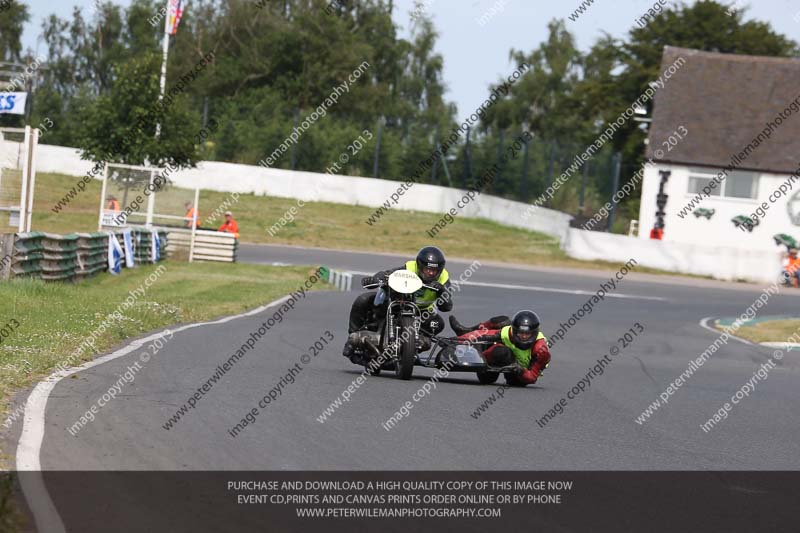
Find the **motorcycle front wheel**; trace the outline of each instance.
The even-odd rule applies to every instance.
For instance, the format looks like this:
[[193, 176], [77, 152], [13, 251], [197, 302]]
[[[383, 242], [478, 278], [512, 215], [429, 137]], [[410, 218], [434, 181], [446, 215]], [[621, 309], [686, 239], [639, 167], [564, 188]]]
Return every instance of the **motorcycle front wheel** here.
[[411, 379], [416, 358], [416, 345], [414, 331], [414, 316], [401, 316], [399, 321], [400, 329], [400, 338], [405, 339], [400, 346], [396, 368], [396, 374], [400, 379], [407, 380]]

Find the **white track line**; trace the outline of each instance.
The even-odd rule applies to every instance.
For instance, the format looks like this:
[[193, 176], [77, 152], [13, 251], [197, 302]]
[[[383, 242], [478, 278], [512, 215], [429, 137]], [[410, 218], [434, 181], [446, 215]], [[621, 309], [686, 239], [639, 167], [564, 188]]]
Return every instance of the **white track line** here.
[[[57, 372], [37, 384], [26, 402], [23, 426], [16, 453], [16, 470], [30, 473], [19, 477], [22, 489], [35, 520], [38, 531], [55, 532], [61, 533], [66, 531], [58, 512], [48, 493], [42, 477], [40, 455], [45, 429], [44, 425], [47, 402], [50, 394], [58, 382], [71, 375], [121, 357], [139, 349], [146, 344], [164, 335], [166, 332], [159, 332], [142, 339], [137, 339], [122, 349], [76, 367]], [[172, 331], [176, 333], [196, 327], [225, 323], [240, 318], [254, 315], [289, 300], [290, 296], [285, 296], [270, 303], [242, 314], [227, 317], [213, 321], [185, 325]]]
[[758, 344], [762, 345], [760, 346], [765, 346], [771, 348], [776, 348], [785, 349], [788, 351], [796, 350], [800, 349], [800, 344], [796, 343], [786, 342], [763, 342]]
[[[530, 286], [506, 284], [468, 281], [458, 282], [459, 285], [468, 285], [495, 288], [511, 289], [516, 290], [526, 290], [544, 292], [550, 292], [579, 295], [596, 295], [596, 290], [595, 292], [579, 290], [551, 288], [538, 286]], [[668, 299], [660, 297], [644, 296], [621, 294], [606, 294], [604, 297], [626, 299], [636, 299], [662, 301], [666, 301]], [[349, 270], [345, 270], [350, 273], [365, 276], [371, 276], [375, 273]]]
[[[714, 333], [719, 336], [723, 332], [707, 325], [710, 320], [716, 320], [716, 317], [707, 317], [702, 319], [699, 323], [700, 326]], [[732, 338], [738, 341], [751, 346], [759, 346], [747, 340], [734, 335], [727, 334]]]
[[[465, 281], [458, 284], [468, 285], [499, 288], [519, 290], [526, 290], [544, 292], [550, 292], [579, 295], [589, 295], [593, 296], [597, 294], [597, 291], [591, 291], [553, 288], [535, 286], [531, 286], [491, 283], [486, 283], [469, 281]], [[603, 298], [637, 299], [661, 301], [666, 301], [666, 298], [658, 297], [608, 293]]]

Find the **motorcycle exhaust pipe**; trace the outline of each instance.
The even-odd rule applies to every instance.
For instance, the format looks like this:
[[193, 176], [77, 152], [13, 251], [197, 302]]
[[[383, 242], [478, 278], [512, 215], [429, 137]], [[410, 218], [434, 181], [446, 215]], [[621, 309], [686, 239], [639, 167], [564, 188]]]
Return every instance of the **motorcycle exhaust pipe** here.
[[376, 346], [367, 338], [363, 338], [363, 343], [374, 353], [375, 357], [376, 358], [380, 358], [381, 356], [380, 352]]

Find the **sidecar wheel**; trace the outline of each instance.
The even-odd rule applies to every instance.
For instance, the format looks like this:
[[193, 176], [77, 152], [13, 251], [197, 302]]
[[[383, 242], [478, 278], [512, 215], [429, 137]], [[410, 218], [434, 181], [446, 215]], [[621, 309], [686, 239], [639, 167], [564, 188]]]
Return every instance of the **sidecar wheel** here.
[[477, 377], [480, 383], [486, 385], [495, 383], [499, 377], [499, 373], [495, 372], [479, 371], [477, 373]]

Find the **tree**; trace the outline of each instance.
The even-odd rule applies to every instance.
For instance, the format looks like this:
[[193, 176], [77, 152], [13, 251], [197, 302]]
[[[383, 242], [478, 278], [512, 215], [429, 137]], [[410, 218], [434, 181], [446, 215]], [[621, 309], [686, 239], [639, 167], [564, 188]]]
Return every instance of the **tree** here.
[[[595, 44], [587, 58], [587, 62], [593, 64], [592, 75], [585, 76], [578, 89], [588, 112], [596, 111], [598, 118], [604, 122], [615, 119], [648, 88], [650, 82], [659, 78], [663, 48], [668, 45], [714, 52], [786, 57], [798, 55], [798, 48], [795, 42], [773, 31], [768, 23], [744, 20], [745, 11], [735, 11], [728, 15], [728, 6], [712, 0], [701, 0], [690, 6], [681, 3], [663, 11], [642, 27], [635, 27], [630, 30], [627, 41], [619, 42], [607, 37]], [[614, 148], [623, 151], [623, 160], [641, 162], [646, 132], [631, 121], [614, 135]]]
[[[100, 96], [84, 110], [78, 144], [84, 159], [139, 165], [147, 163], [157, 166], [170, 165], [194, 166], [197, 159], [197, 150], [195, 138], [200, 128], [198, 115], [188, 112], [185, 96], [179, 95], [170, 102], [165, 99], [165, 106], [158, 105], [160, 64], [161, 57], [155, 54], [148, 54], [143, 57], [129, 60], [113, 70], [113, 82], [108, 92]], [[157, 138], [155, 134], [157, 122], [162, 125], [161, 135]]]
[[[574, 36], [569, 33], [563, 20], [553, 20], [548, 25], [548, 39], [530, 52], [512, 49], [509, 55], [513, 68], [528, 65], [523, 77], [510, 86], [510, 93], [491, 106], [482, 120], [480, 129], [483, 134], [472, 151], [476, 169], [489, 169], [525, 130], [535, 137], [528, 141], [528, 161], [526, 165], [524, 154], [518, 154], [503, 165], [499, 178], [493, 184], [493, 193], [525, 200], [542, 193], [554, 175], [558, 175], [577, 153], [581, 142], [588, 142], [592, 134], [595, 115], [583, 113], [582, 103], [575, 92], [584, 72], [584, 57], [577, 48]], [[489, 89], [487, 95], [507, 81], [503, 78], [496, 86]], [[528, 181], [522, 182], [526, 172]]]
[[[24, 24], [29, 20], [28, 6], [14, 0], [4, 8], [0, 14], [0, 62], [23, 64], [29, 64], [34, 58], [23, 56], [21, 38]], [[5, 67], [0, 70], [16, 73], [12, 75], [5, 75], [0, 77], [3, 82], [0, 87], [0, 91], [20, 91], [25, 89], [21, 87], [9, 87], [11, 79], [23, 77], [23, 69], [17, 67], [11, 68]], [[20, 127], [24, 121], [23, 116], [7, 114], [0, 114], [0, 126]]]
[[580, 114], [571, 112], [574, 107], [572, 100], [574, 89], [581, 76], [583, 58], [576, 46], [574, 37], [568, 32], [563, 20], [553, 20], [548, 24], [549, 38], [530, 54], [513, 49], [510, 54], [514, 65], [528, 64], [529, 69], [525, 76], [511, 87], [511, 96], [491, 111], [489, 118], [499, 127], [527, 124], [540, 138], [557, 139], [575, 135], [581, 127], [582, 120]]
[[[163, 18], [158, 16], [163, 0], [133, 0], [126, 9], [106, 0], [85, 20], [77, 9], [68, 22], [51, 16], [42, 28], [50, 60], [32, 110], [36, 121], [48, 116], [57, 124], [47, 141], [74, 145], [78, 139], [88, 157], [109, 157], [130, 162], [194, 161], [193, 143], [199, 113], [205, 110], [219, 124], [203, 157], [252, 164], [268, 157], [292, 132], [297, 120], [306, 118], [365, 61], [369, 66], [362, 75], [272, 166], [323, 172], [367, 129], [374, 137], [336, 171], [343, 174], [371, 175], [379, 122], [383, 125], [378, 160], [380, 178], [408, 179], [455, 125], [456, 107], [445, 99], [444, 60], [436, 51], [437, 31], [428, 15], [414, 16], [409, 39], [400, 38], [391, 0], [357, 0], [330, 4], [330, 0], [192, 0], [176, 37], [171, 39], [167, 85], [171, 86], [210, 51], [216, 58], [162, 117], [147, 110], [156, 100]], [[526, 153], [507, 161], [490, 189], [493, 194], [525, 200], [539, 196], [553, 179], [572, 165], [574, 158], [596, 139], [609, 120], [615, 120], [657, 77], [665, 44], [722, 52], [785, 56], [797, 54], [797, 45], [762, 22], [745, 20], [741, 11], [728, 16], [725, 4], [702, 0], [690, 6], [679, 4], [639, 27], [634, 26], [623, 40], [603, 35], [586, 54], [581, 52], [563, 20], [551, 20], [547, 39], [530, 51], [510, 50], [510, 70], [525, 62], [530, 68], [488, 112], [470, 134], [470, 169], [477, 176], [492, 166], [525, 129], [534, 135]], [[641, 165], [646, 129], [629, 120], [589, 162], [587, 198], [606, 200], [611, 192], [611, 155], [615, 150], [623, 153], [622, 185]], [[579, 169], [553, 200], [552, 206], [572, 210], [583, 177]], [[457, 178], [466, 166], [463, 136], [449, 151], [451, 173]], [[165, 126], [161, 142], [155, 143], [154, 128], [159, 118]], [[139, 124], [127, 145], [118, 145]], [[436, 183], [441, 181], [444, 169], [439, 165]], [[87, 123], [73, 119], [88, 113]], [[434, 178], [428, 169], [420, 181]], [[129, 88], [119, 81], [125, 75]]]
[[147, 20], [157, 12], [156, 0], [134, 0], [126, 11], [110, 2], [92, 4], [91, 9], [74, 9], [70, 21], [51, 15], [42, 24], [42, 39], [46, 45], [48, 60], [46, 69], [42, 71], [42, 79], [33, 100], [32, 123], [37, 124], [45, 118], [51, 119], [56, 126], [48, 134], [47, 142], [67, 146], [76, 146], [82, 121], [76, 119], [97, 96], [108, 92], [113, 82], [114, 66], [119, 65], [134, 57], [158, 50], [158, 37], [163, 33], [163, 25], [154, 28]]
[[273, 2], [258, 10], [244, 0], [231, 0], [218, 4], [208, 0], [192, 7], [195, 16], [187, 20], [175, 50], [176, 61], [187, 64], [198, 51], [213, 48], [217, 57], [215, 68], [191, 89], [203, 91], [210, 101], [210, 112], [222, 124], [214, 157], [254, 164], [268, 155], [293, 131], [296, 115], [301, 120], [318, 107], [337, 86], [341, 86], [358, 66], [366, 62], [368, 67], [329, 110], [273, 165], [289, 169], [294, 151], [297, 170], [324, 171], [367, 128], [375, 137], [338, 172], [371, 175], [379, 119], [385, 121], [379, 158], [381, 177], [399, 179], [411, 173], [420, 161], [428, 158], [433, 148], [433, 131], [448, 129], [454, 114], [454, 106], [444, 101], [443, 58], [433, 51], [437, 36], [432, 24], [419, 22], [410, 41], [397, 38], [390, 5], [382, 1], [364, 0], [326, 11], [326, 0], [297, 0], [283, 4]]
[[17, 1], [12, 1], [2, 12], [2, 16], [0, 16], [0, 61], [13, 62], [20, 62], [22, 59], [22, 50], [21, 37], [24, 25], [29, 20], [30, 16], [26, 5]]

